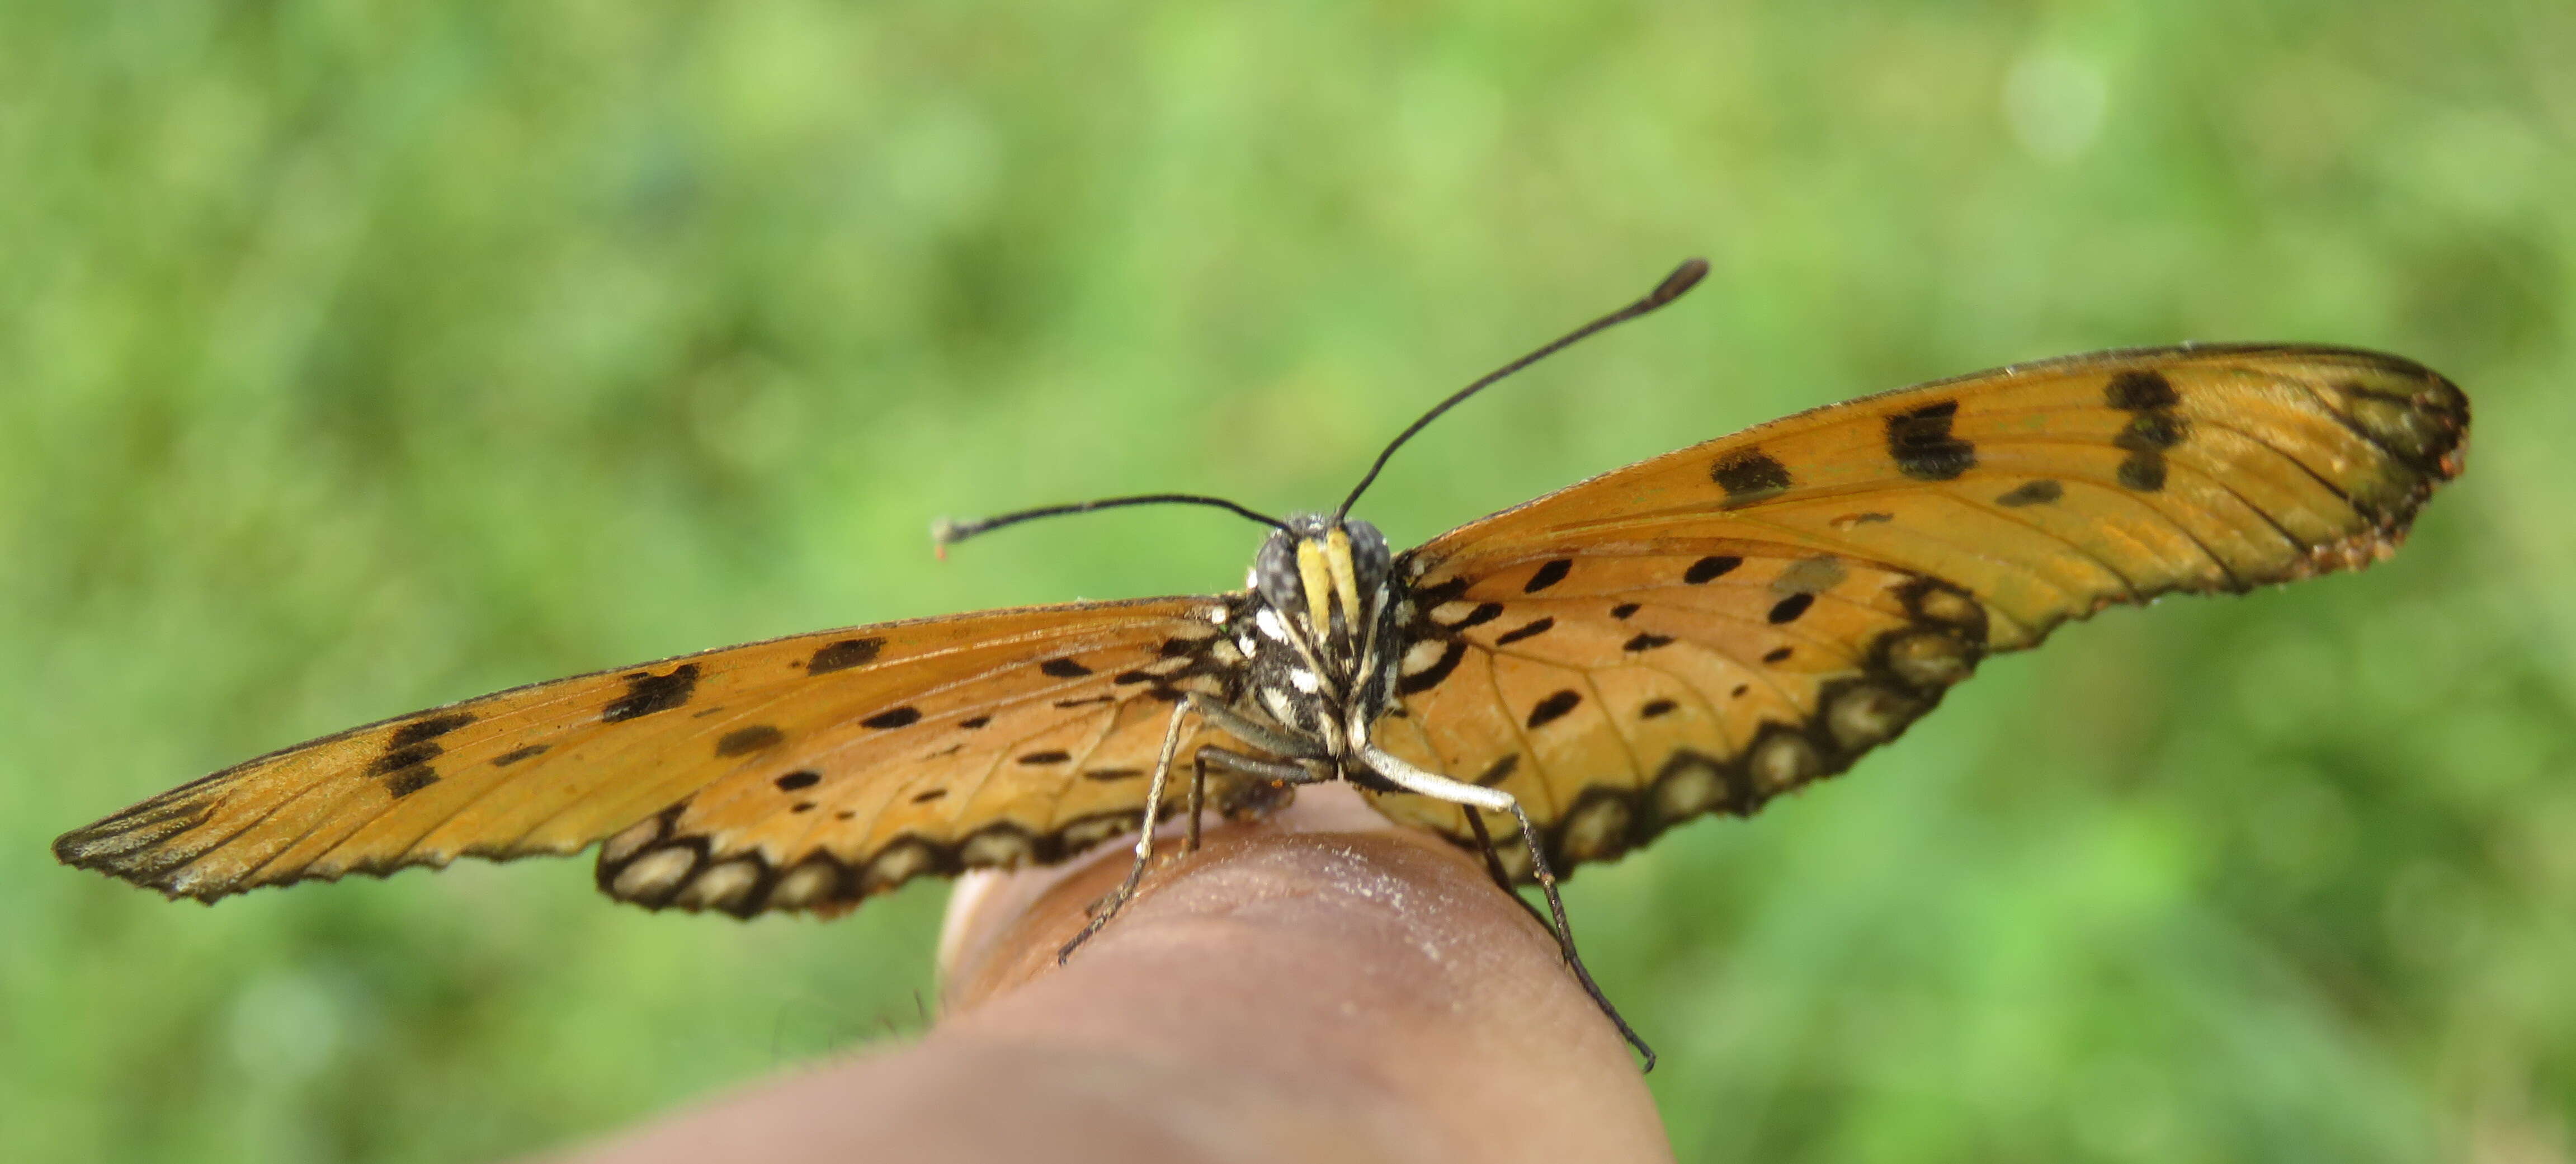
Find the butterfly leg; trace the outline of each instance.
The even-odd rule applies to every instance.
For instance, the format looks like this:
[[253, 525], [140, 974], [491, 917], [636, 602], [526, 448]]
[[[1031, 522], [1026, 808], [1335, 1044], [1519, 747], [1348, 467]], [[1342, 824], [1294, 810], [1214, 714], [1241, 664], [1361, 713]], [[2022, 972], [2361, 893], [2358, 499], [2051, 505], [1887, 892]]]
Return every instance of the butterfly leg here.
[[1480, 812], [1468, 807], [1463, 812], [1476, 839], [1490, 879], [1543, 927], [1553, 930], [1548, 917], [1519, 893], [1518, 887], [1501, 864], [1496, 848]]
[[1187, 830], [1184, 853], [1194, 853], [1200, 848], [1207, 772], [1206, 747], [1193, 755], [1194, 770], [1187, 803]]
[[[1233, 713], [1222, 705], [1192, 692], [1175, 705], [1152, 776], [1132, 866], [1120, 887], [1092, 907], [1086, 927], [1059, 950], [1059, 965], [1111, 919], [1134, 896], [1152, 859], [1156, 827], [1186, 717], [1194, 714], [1255, 746], [1270, 747], [1273, 742], [1288, 745], [1277, 750], [1293, 753], [1305, 750], [1292, 740]], [[1275, 772], [1271, 763], [1217, 749], [1219, 762], [1255, 774], [1281, 780], [1280, 772], [1288, 772], [1299, 782], [1312, 782], [1311, 772], [1297, 764], [1279, 764]], [[1203, 767], [1194, 773], [1193, 808], [1196, 804], [1196, 781], [1203, 778]]]
[[[1243, 754], [1213, 745], [1204, 745], [1193, 755], [1194, 774], [1189, 805], [1189, 832], [1185, 851], [1195, 852], [1200, 842], [1200, 817], [1203, 811], [1205, 781], [1209, 770], [1220, 770], [1254, 777], [1272, 784], [1292, 786], [1328, 782], [1337, 778], [1338, 773], [1328, 760], [1314, 759], [1279, 761]], [[1252, 818], [1257, 819], [1278, 807], [1276, 803], [1267, 803], [1249, 811]], [[1232, 805], [1219, 806], [1232, 819], [1238, 819]]]
[[1175, 705], [1149, 786], [1133, 863], [1125, 880], [1111, 895], [1093, 907], [1087, 925], [1059, 950], [1058, 963], [1063, 966], [1074, 951], [1105, 925], [1134, 894], [1151, 862], [1154, 841], [1167, 782], [1181, 736], [1184, 721], [1200, 700], [1192, 695]]
[[[1351, 734], [1360, 758], [1377, 774], [1406, 790], [1466, 807], [1472, 820], [1477, 810], [1508, 812], [1515, 818], [1532, 861], [1532, 871], [1546, 901], [1562, 957], [1592, 1000], [1644, 1059], [1644, 1069], [1651, 1072], [1657, 1057], [1598, 987], [1581, 960], [1559, 894], [1535, 827], [1514, 797], [1500, 790], [1452, 780], [1416, 767], [1371, 744], [1364, 732], [1365, 724], [1355, 723]], [[1488, 869], [1499, 871], [1497, 862]]]

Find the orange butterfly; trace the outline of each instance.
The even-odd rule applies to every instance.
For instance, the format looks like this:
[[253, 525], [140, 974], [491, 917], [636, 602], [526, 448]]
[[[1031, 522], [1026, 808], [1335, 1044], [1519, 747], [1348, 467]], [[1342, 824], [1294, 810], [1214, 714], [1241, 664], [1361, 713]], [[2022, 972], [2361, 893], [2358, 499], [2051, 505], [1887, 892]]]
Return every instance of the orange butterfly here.
[[[2294, 345], [2190, 346], [2081, 355], [1929, 384], [1820, 409], [1614, 471], [1457, 529], [1400, 555], [1348, 509], [1406, 438], [1480, 388], [1584, 336], [1672, 301], [1706, 272], [1695, 259], [1644, 298], [1454, 393], [1395, 440], [1338, 510], [1279, 521], [1216, 499], [1163, 494], [1039, 510], [941, 530], [943, 543], [1034, 516], [1158, 500], [1221, 505], [1276, 527], [1238, 593], [1012, 609], [813, 633], [532, 685], [341, 732], [204, 777], [58, 839], [58, 859], [199, 900], [303, 879], [600, 847], [597, 882], [608, 895], [656, 909], [836, 912], [921, 875], [1050, 863], [1183, 810], [1195, 834], [1202, 804], [1255, 813], [1299, 784], [1349, 779], [1387, 814], [1481, 849], [1498, 882], [1537, 881], [1568, 961], [1589, 990], [1554, 888], [1554, 872], [1616, 855], [1712, 810], [1743, 816], [1895, 737], [1990, 653], [2034, 646], [2062, 621], [2174, 591], [2232, 591], [2368, 564], [2391, 553], [2434, 488], [2460, 472], [2469, 410], [2458, 388], [2416, 363], [2372, 352]], [[1092, 922], [1095, 930], [1133, 890], [1153, 847], [1146, 829], [1126, 886]]]

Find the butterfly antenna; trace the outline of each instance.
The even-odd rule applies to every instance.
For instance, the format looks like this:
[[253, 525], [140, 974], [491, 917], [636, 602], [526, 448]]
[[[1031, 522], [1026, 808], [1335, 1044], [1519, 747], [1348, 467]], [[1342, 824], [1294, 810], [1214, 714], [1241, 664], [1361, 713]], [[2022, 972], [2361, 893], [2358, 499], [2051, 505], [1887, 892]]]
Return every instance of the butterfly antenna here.
[[1479, 379], [1440, 402], [1405, 429], [1379, 455], [1371, 468], [1336, 511], [1336, 520], [1345, 516], [1404, 443], [1442, 414], [1487, 387], [1571, 345], [1612, 326], [1645, 315], [1673, 302], [1700, 282], [1709, 269], [1705, 260], [1694, 257], [1682, 262], [1643, 298], [1578, 328]]
[[1168, 493], [1119, 497], [1074, 504], [1039, 507], [959, 523], [943, 517], [932, 523], [931, 532], [935, 550], [942, 559], [948, 546], [996, 529], [1035, 519], [1115, 508], [1156, 504], [1192, 504], [1224, 509], [1251, 520], [1285, 531], [1290, 529], [1285, 522], [1225, 499], [1201, 495]]

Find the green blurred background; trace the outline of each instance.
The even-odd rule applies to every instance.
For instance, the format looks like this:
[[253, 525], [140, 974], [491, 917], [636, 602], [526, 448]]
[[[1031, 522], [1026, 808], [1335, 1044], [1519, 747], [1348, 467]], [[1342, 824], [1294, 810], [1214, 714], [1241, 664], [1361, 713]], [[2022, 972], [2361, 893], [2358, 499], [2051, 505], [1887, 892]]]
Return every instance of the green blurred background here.
[[2576, 1110], [2576, 533], [2576, 289], [2576, 5], [2520, 2], [1193, 4], [971, 3], [112, 5], [26, 0], [0, 10], [0, 885], [0, 1160], [454, 1161], [556, 1146], [796, 1063], [919, 1031], [942, 887], [921, 885], [832, 925], [648, 915], [595, 897], [586, 860], [469, 867], [185, 906], [51, 863], [52, 835], [201, 772], [319, 733], [515, 683], [792, 631], [1000, 604], [1230, 587], [1258, 533], [1217, 513], [1148, 510], [1029, 528], [931, 560], [929, 519], [1145, 489], [1212, 490], [1276, 512], [1335, 499], [1383, 439], [1452, 386], [1705, 253], [1716, 273], [1682, 306], [1561, 358], [1445, 421], [1398, 461], [1365, 510], [1401, 544], [1598, 470], [1806, 406], [2027, 357], [2181, 339], [2308, 339], [2394, 349], [2448, 372], [2476, 401], [2473, 466], [2387, 567], [2260, 595], [2116, 612], [1994, 664], [1900, 746], [1755, 821], [1695, 825], [1571, 886], [1593, 966], [1666, 1057], [1651, 1081], [1685, 1160], [2567, 1161]]

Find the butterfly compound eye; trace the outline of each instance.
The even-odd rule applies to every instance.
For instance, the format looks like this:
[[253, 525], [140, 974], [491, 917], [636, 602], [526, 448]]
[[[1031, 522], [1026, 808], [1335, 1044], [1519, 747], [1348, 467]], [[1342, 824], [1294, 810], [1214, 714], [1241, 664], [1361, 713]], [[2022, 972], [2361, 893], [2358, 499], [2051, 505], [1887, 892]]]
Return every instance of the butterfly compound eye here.
[[1274, 534], [1266, 541], [1256, 558], [1254, 569], [1254, 584], [1266, 604], [1283, 612], [1299, 610], [1303, 604], [1303, 585], [1296, 559], [1294, 538], [1285, 532]]
[[1370, 523], [1354, 519], [1345, 521], [1344, 528], [1349, 539], [1354, 567], [1363, 588], [1372, 587], [1383, 578], [1391, 567], [1391, 553], [1384, 535]]

